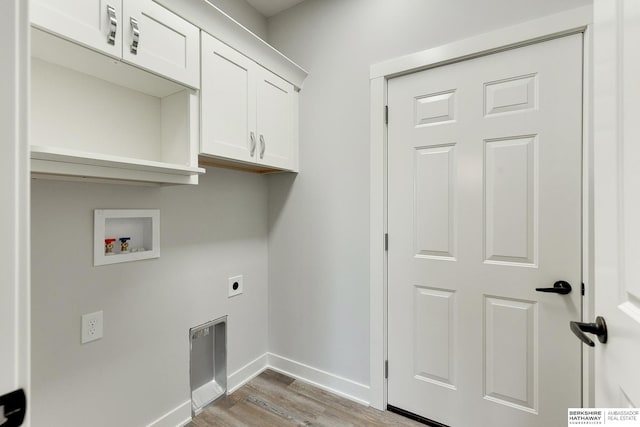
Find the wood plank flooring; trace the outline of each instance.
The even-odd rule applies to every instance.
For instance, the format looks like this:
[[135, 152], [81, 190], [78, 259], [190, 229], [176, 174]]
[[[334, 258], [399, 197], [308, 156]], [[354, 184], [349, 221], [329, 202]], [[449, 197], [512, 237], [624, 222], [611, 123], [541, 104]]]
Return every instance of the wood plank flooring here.
[[227, 397], [209, 406], [190, 423], [186, 427], [244, 427], [324, 426], [328, 427], [347, 426], [373, 426], [424, 427], [424, 425], [392, 413], [379, 411], [348, 400], [271, 370], [267, 370]]

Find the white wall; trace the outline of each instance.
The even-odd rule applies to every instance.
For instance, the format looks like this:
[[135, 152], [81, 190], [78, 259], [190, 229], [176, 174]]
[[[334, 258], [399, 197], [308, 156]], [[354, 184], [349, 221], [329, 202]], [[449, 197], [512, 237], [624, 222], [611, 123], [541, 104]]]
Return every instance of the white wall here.
[[369, 66], [377, 62], [439, 45], [562, 10], [589, 4], [591, 0], [470, 0], [448, 1], [424, 0], [309, 0], [269, 19], [268, 41], [309, 72], [300, 97], [300, 175], [293, 181], [288, 175], [270, 177], [269, 296], [269, 346], [270, 352], [363, 384], [369, 384], [369, 279], [368, 272], [369, 188]]
[[[189, 328], [228, 313], [228, 372], [232, 373], [267, 352], [267, 183], [265, 177], [247, 173], [209, 168], [200, 185], [155, 188], [120, 185], [32, 181], [32, 338], [33, 352], [32, 425], [49, 427], [92, 426], [144, 426], [189, 400]], [[94, 208], [159, 208], [161, 213], [161, 255], [160, 259], [93, 267], [93, 212]], [[104, 310], [104, 339], [80, 345], [81, 314]], [[244, 274], [244, 295], [227, 299], [228, 277]]]

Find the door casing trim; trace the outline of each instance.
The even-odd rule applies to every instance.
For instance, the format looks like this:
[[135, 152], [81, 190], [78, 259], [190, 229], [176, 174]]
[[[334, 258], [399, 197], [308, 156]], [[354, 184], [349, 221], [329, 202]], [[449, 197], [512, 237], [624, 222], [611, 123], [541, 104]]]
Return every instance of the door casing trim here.
[[[387, 381], [385, 377], [385, 361], [387, 357], [387, 255], [385, 249], [385, 235], [387, 231], [387, 126], [385, 122], [385, 107], [387, 103], [387, 83], [391, 78], [524, 46], [572, 34], [583, 33], [583, 188], [582, 275], [586, 291], [583, 299], [582, 318], [593, 318], [593, 162], [592, 101], [593, 74], [592, 41], [593, 6], [584, 6], [430, 49], [375, 64], [370, 67], [370, 289], [370, 406], [383, 411], [387, 405]], [[594, 372], [593, 353], [582, 349], [582, 405], [588, 407], [594, 405]], [[393, 235], [388, 243], [393, 246]]]
[[0, 126], [3, 144], [0, 165], [2, 172], [3, 197], [9, 201], [0, 213], [0, 218], [3, 222], [4, 246], [2, 255], [5, 263], [0, 274], [0, 299], [3, 299], [0, 311], [9, 321], [2, 325], [1, 338], [9, 343], [0, 356], [3, 370], [0, 374], [0, 396], [22, 387], [26, 395], [27, 403], [27, 412], [22, 426], [30, 427], [31, 371], [31, 341], [30, 226], [30, 182], [29, 151], [30, 35], [29, 2], [20, 0], [3, 1], [0, 10], [4, 19], [0, 29], [1, 50], [5, 60], [0, 65], [0, 74], [4, 80], [0, 92]]

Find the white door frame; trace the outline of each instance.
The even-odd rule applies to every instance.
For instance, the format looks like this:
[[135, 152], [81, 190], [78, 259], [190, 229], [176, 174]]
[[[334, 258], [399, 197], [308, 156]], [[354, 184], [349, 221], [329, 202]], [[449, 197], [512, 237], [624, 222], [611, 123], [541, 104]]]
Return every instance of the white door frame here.
[[[387, 230], [387, 127], [385, 123], [385, 108], [387, 101], [387, 83], [390, 78], [432, 68], [571, 34], [582, 33], [584, 37], [583, 93], [583, 280], [586, 290], [582, 308], [583, 318], [591, 319], [593, 315], [593, 234], [592, 159], [593, 147], [591, 126], [592, 122], [591, 94], [592, 90], [592, 66], [591, 62], [593, 6], [585, 6], [534, 20], [423, 51], [375, 64], [370, 67], [370, 184], [370, 360], [370, 406], [384, 411], [387, 407], [387, 382], [385, 378], [385, 363], [387, 352], [387, 256], [385, 249], [385, 234]], [[583, 350], [583, 406], [593, 406], [593, 352]], [[393, 246], [393, 235], [388, 243]]]
[[[0, 229], [3, 239], [0, 245], [0, 338], [2, 342], [0, 352], [0, 396], [22, 387], [29, 400], [30, 376], [30, 240], [29, 236], [30, 220], [29, 210], [30, 194], [29, 146], [28, 142], [29, 122], [29, 58], [30, 54], [29, 37], [29, 0], [7, 0], [0, 3], [0, 51], [3, 55], [0, 66], [0, 192], [3, 201], [0, 210]], [[23, 426], [29, 426], [29, 417], [27, 413]]]

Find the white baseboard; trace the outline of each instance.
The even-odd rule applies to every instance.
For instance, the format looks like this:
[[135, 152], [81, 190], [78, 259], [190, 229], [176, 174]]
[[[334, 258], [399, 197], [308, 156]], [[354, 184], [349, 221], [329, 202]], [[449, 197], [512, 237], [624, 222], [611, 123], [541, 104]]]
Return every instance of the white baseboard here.
[[268, 353], [264, 353], [264, 354], [255, 359], [233, 373], [228, 377], [227, 390], [227, 394], [230, 394], [254, 378], [267, 369]]
[[181, 427], [187, 425], [191, 420], [191, 401], [187, 401], [177, 407], [148, 425], [147, 427]]
[[312, 367], [292, 360], [272, 353], [268, 353], [268, 368], [281, 373], [308, 383], [332, 393], [367, 406], [369, 405], [370, 387], [356, 382]]

